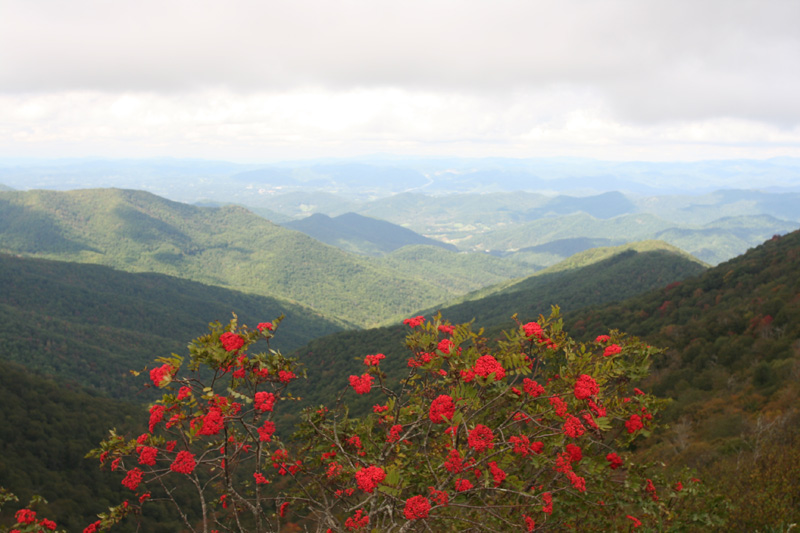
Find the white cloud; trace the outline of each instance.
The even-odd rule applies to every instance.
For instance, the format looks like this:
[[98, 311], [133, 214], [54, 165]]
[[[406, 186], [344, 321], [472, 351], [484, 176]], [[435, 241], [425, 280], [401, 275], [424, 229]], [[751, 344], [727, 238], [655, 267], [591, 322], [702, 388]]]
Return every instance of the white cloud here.
[[0, 140], [0, 155], [55, 150], [83, 155], [105, 150], [122, 155], [183, 155], [226, 157], [279, 157], [288, 150], [307, 155], [368, 151], [462, 152], [466, 155], [591, 155], [637, 153], [648, 158], [699, 157], [746, 151], [751, 157], [800, 154], [800, 34], [796, 29], [800, 6], [795, 0], [643, 2], [639, 0], [574, 0], [569, 2], [441, 0], [391, 2], [380, 0], [204, 1], [0, 0]]

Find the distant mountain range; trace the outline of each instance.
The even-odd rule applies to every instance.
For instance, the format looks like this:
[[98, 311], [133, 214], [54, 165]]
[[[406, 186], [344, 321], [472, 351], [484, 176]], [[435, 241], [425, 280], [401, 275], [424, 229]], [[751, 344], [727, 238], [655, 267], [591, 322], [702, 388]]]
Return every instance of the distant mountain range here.
[[52, 160], [0, 158], [0, 183], [19, 189], [38, 188], [63, 190], [67, 189], [111, 187], [141, 189], [179, 201], [196, 202], [204, 198], [266, 207], [275, 193], [317, 190], [361, 200], [414, 191], [436, 196], [463, 193], [485, 193], [523, 191], [582, 196], [614, 191], [641, 196], [708, 193], [720, 189], [756, 189], [774, 192], [800, 191], [800, 158], [781, 157], [764, 160], [713, 160], [690, 162], [619, 162], [580, 158], [541, 158], [525, 159], [493, 158], [409, 157], [376, 155], [349, 158], [288, 161], [269, 164], [237, 164], [228, 162], [164, 158], [131, 160], [87, 159]]
[[781, 220], [769, 215], [750, 215], [720, 218], [709, 223], [697, 226], [675, 225], [654, 215], [645, 213], [627, 214], [608, 219], [599, 219], [581, 212], [554, 218], [546, 218], [489, 231], [465, 239], [458, 244], [467, 248], [486, 250], [501, 256], [509, 256], [519, 261], [538, 266], [547, 266], [567, 257], [582, 243], [588, 247], [595, 243], [619, 243], [653, 239], [664, 241], [681, 249], [710, 264], [717, 264], [738, 255], [776, 234], [785, 234], [800, 227], [797, 221]]
[[[0, 191], [0, 251], [61, 260], [103, 264], [133, 272], [152, 271], [296, 302], [344, 324], [363, 327], [380, 324], [490, 285], [523, 277], [569, 257], [576, 249], [659, 238], [714, 265], [776, 234], [784, 234], [800, 224], [761, 214], [724, 217], [698, 227], [680, 227], [649, 213], [615, 214], [631, 210], [633, 203], [618, 193], [580, 199], [558, 197], [552, 210], [548, 199], [540, 195], [454, 195], [438, 199], [404, 194], [365, 205], [370, 212], [378, 208], [394, 218], [403, 213], [412, 221], [428, 220], [461, 236], [458, 246], [489, 251], [491, 255], [448, 251], [454, 247], [386, 221], [369, 219], [359, 214], [344, 214], [334, 217], [317, 216], [284, 224], [298, 225], [354, 254], [328, 246], [301, 233], [278, 226], [238, 206], [204, 208], [174, 202], [140, 191], [101, 189], [64, 192], [44, 191]], [[583, 211], [513, 223], [513, 204], [525, 211], [586, 209], [611, 218], [597, 218]], [[788, 204], [797, 199], [787, 193], [783, 201], [771, 196], [755, 196], [756, 211], [768, 208], [789, 216]], [[707, 197], [710, 208], [726, 213], [724, 201], [743, 202], [743, 195], [730, 193]], [[468, 225], [456, 222], [462, 212], [468, 215]], [[490, 229], [493, 210], [500, 222]], [[662, 210], [677, 210], [677, 202]], [[692, 208], [697, 218], [700, 207]]]
[[[423, 237], [467, 251], [479, 251], [513, 259], [529, 270], [548, 267], [569, 255], [531, 249], [554, 241], [603, 240], [605, 246], [647, 239], [664, 240], [714, 265], [736, 256], [775, 234], [784, 234], [800, 226], [800, 158], [682, 162], [614, 162], [575, 158], [523, 159], [408, 158], [378, 155], [369, 157], [282, 162], [265, 165], [178, 159], [120, 160], [65, 159], [52, 161], [0, 158], [0, 183], [18, 189], [69, 189], [113, 186], [152, 192], [163, 197], [203, 206], [240, 205], [271, 221], [315, 235], [320, 240], [359, 254], [378, 255], [390, 250], [388, 227], [380, 239], [364, 234], [364, 226], [337, 217], [360, 215], [400, 226]], [[738, 219], [736, 230], [725, 222], [729, 219]], [[337, 221], [326, 221], [321, 214]]]
[[271, 205], [287, 217], [307, 216], [309, 212], [334, 216], [346, 210], [398, 224], [425, 236], [455, 245], [462, 250], [481, 251], [512, 259], [538, 269], [552, 265], [578, 251], [597, 245], [612, 245], [651, 239], [663, 240], [692, 254], [710, 264], [716, 264], [736, 256], [775, 234], [784, 234], [800, 227], [800, 193], [768, 193], [757, 191], [724, 190], [700, 196], [629, 197], [617, 191], [584, 197], [560, 196], [550, 197], [535, 193], [454, 194], [438, 197], [408, 192], [358, 203], [322, 193], [276, 195]]

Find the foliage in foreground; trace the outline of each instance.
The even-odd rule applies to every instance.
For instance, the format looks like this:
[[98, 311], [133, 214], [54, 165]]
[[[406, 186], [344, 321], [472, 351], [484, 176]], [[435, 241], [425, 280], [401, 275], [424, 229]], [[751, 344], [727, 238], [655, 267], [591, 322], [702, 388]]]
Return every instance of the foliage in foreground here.
[[663, 467], [635, 463], [628, 447], [654, 430], [661, 401], [633, 386], [648, 373], [651, 357], [660, 351], [615, 331], [587, 343], [577, 343], [564, 332], [556, 309], [550, 318], [519, 325], [492, 345], [468, 324], [452, 326], [437, 317], [409, 319], [407, 376], [395, 383], [380, 370], [384, 354], [365, 355], [363, 374], [350, 376], [348, 391], [374, 397], [373, 413], [352, 419], [341, 395], [335, 405], [307, 410], [293, 439], [280, 439], [273, 418], [292, 397], [287, 390], [300, 372], [297, 362], [272, 349], [248, 354], [251, 344], [273, 338], [280, 320], [248, 328], [233, 320], [227, 325], [211, 324], [211, 332], [190, 344], [188, 361], [177, 355], [163, 359], [149, 372], [153, 384], [164, 389], [164, 396], [150, 408], [149, 432], [130, 439], [113, 432], [91, 455], [122, 476], [133, 497], [102, 516], [85, 530], [91, 532], [110, 527], [126, 515], [145, 512], [150, 501], [169, 500], [180, 510], [188, 531], [278, 531], [292, 525], [314, 531], [504, 531], [669, 529], [679, 531], [710, 527], [721, 522], [724, 505], [687, 471], [671, 479]]
[[[52, 520], [38, 516], [35, 509], [38, 505], [48, 503], [44, 499], [39, 496], [34, 496], [25, 507], [18, 509], [14, 515], [14, 522], [9, 533], [42, 533], [47, 532], [64, 533], [63, 529], [57, 531], [57, 524]], [[17, 503], [19, 500], [17, 496], [5, 488], [0, 487], [0, 511], [6, 504], [13, 503]], [[0, 531], [6, 532], [8, 529], [0, 525]]]

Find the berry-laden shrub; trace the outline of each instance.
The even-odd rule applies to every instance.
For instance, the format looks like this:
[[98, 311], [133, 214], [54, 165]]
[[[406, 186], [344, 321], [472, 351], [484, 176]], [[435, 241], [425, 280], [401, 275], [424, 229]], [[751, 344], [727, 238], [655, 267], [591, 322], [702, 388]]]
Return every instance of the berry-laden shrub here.
[[[383, 354], [365, 356], [363, 374], [341, 379], [349, 393], [375, 396], [375, 408], [366, 416], [352, 417], [344, 403], [305, 410], [293, 439], [281, 441], [272, 418], [299, 371], [297, 363], [272, 350], [257, 355], [246, 352], [255, 341], [273, 337], [280, 320], [251, 329], [231, 321], [226, 328], [212, 323], [211, 333], [191, 343], [186, 374], [179, 356], [164, 359], [149, 373], [153, 384], [166, 390], [162, 399], [150, 408], [149, 432], [129, 440], [114, 433], [90, 454], [124, 475], [122, 483], [135, 493], [134, 504], [101, 517], [96, 528], [108, 528], [123, 514], [140, 511], [154, 495], [175, 501], [190, 531], [280, 531], [291, 519], [311, 531], [620, 531], [638, 528], [686, 530], [708, 527], [719, 521], [713, 496], [686, 472], [669, 481], [661, 470], [635, 463], [629, 450], [630, 444], [653, 431], [661, 401], [633, 386], [648, 373], [651, 358], [660, 351], [615, 331], [584, 344], [575, 342], [563, 331], [556, 307], [552, 315], [505, 331], [503, 339], [491, 342], [466, 324], [450, 325], [439, 317], [408, 319], [406, 375], [390, 378], [381, 368]], [[178, 494], [181, 484], [193, 490]]]
[[[57, 524], [52, 520], [38, 515], [34, 509], [40, 504], [48, 503], [40, 496], [34, 494], [27, 506], [19, 508], [13, 515], [13, 523], [9, 528], [0, 524], [0, 532], [19, 533], [64, 533], [64, 530], [57, 529]], [[0, 487], [0, 511], [7, 503], [15, 503], [19, 501], [16, 495], [3, 487]]]

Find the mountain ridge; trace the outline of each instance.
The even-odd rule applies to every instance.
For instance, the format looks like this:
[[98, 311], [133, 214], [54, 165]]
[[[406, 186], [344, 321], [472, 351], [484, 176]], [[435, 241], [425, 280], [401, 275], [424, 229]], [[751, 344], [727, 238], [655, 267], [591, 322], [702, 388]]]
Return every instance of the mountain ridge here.
[[800, 517], [795, 501], [800, 491], [800, 464], [797, 445], [800, 432], [800, 296], [800, 230], [768, 240], [744, 254], [708, 270], [702, 275], [617, 303], [580, 310], [565, 316], [565, 327], [578, 338], [588, 339], [615, 328], [665, 348], [665, 353], [654, 361], [653, 372], [640, 387], [672, 400], [663, 416], [672, 428], [647, 443], [647, 457], [660, 456], [701, 469], [704, 476], [717, 482], [733, 500], [731, 524], [748, 531], [762, 530], [764, 524], [794, 524]]
[[127, 271], [153, 271], [206, 283], [300, 302], [321, 312], [363, 326], [441, 299], [448, 294], [447, 290], [405, 273], [398, 272], [316, 241], [301, 233], [280, 227], [238, 206], [231, 205], [218, 208], [202, 208], [170, 201], [145, 192], [114, 189], [100, 189], [65, 192], [41, 191], [0, 193], [0, 251], [73, 261], [103, 264]]
[[366, 255], [380, 256], [392, 252], [405, 246], [416, 245], [438, 246], [451, 251], [458, 251], [455, 246], [428, 238], [404, 227], [382, 220], [350, 212], [332, 217], [319, 212], [305, 218], [282, 223], [284, 227], [300, 231], [319, 241], [350, 251]]

